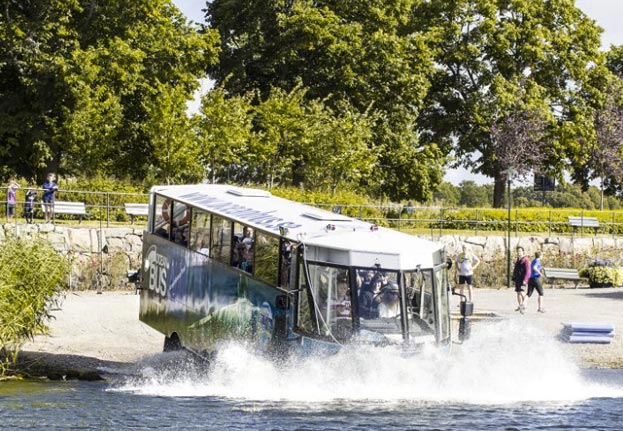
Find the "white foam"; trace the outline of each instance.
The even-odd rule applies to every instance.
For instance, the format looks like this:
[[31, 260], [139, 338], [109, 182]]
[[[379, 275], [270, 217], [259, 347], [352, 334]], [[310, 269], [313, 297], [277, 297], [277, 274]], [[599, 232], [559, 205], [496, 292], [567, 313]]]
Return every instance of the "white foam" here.
[[348, 347], [334, 355], [322, 357], [292, 358], [279, 363], [257, 355], [244, 345], [230, 344], [223, 347], [208, 369], [189, 365], [182, 360], [166, 360], [167, 367], [149, 365], [141, 370], [141, 375], [130, 379], [114, 390], [128, 391], [140, 394], [164, 396], [210, 396], [252, 400], [284, 400], [292, 402], [325, 402], [339, 400], [360, 401], [375, 400], [388, 403], [409, 401], [414, 402], [444, 402], [482, 404], [504, 404], [531, 401], [575, 401], [596, 397], [623, 397], [623, 387], [612, 387], [593, 382], [584, 377], [573, 356], [566, 346], [534, 327], [522, 326], [517, 322], [505, 321], [479, 324], [473, 328], [471, 338], [461, 346], [454, 346], [450, 354], [434, 349], [406, 357], [397, 348]]

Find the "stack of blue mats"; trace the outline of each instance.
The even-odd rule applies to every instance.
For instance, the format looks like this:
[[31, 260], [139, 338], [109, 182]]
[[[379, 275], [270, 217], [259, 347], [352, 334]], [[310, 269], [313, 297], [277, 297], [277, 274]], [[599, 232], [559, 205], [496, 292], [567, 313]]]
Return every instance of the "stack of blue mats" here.
[[588, 343], [609, 344], [614, 336], [614, 325], [605, 323], [565, 323], [561, 336], [564, 341], [571, 343]]

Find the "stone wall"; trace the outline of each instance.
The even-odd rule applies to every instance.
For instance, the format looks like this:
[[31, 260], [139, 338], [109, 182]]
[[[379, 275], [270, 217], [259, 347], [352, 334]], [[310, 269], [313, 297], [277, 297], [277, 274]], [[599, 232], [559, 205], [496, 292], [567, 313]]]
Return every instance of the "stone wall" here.
[[[124, 227], [102, 228], [71, 226], [63, 226], [48, 224], [5, 224], [0, 231], [0, 242], [9, 235], [28, 236], [38, 235], [49, 240], [55, 249], [64, 254], [77, 257], [77, 265], [91, 258], [97, 258], [101, 249], [106, 245], [110, 256], [126, 255], [127, 259], [127, 270], [139, 268], [142, 248], [142, 238], [143, 228]], [[511, 236], [511, 246], [513, 250], [518, 245], [522, 245], [529, 256], [538, 250], [546, 254], [580, 254], [596, 256], [601, 252], [607, 252], [611, 255], [616, 255], [623, 261], [623, 238], [585, 236], [581, 237], [565, 236], [556, 237], [534, 236]], [[507, 237], [498, 235], [486, 236], [471, 236], [445, 235], [439, 240], [446, 245], [449, 255], [454, 256], [459, 253], [463, 244], [468, 244], [474, 253], [486, 261], [505, 256]]]
[[[586, 236], [582, 237], [564, 236], [557, 237], [537, 236], [510, 236], [511, 251], [521, 244], [528, 256], [533, 256], [535, 251], [540, 251], [545, 255], [571, 254], [570, 255], [582, 254], [591, 256], [603, 252], [619, 254], [619, 258], [623, 258], [623, 238], [603, 237], [592, 237]], [[506, 252], [507, 236], [458, 236], [448, 235], [440, 238], [441, 242], [445, 244], [449, 255], [454, 256], [460, 252], [463, 244], [467, 244], [476, 255], [485, 260], [492, 260], [497, 257], [504, 256]]]
[[[48, 240], [55, 249], [72, 260], [72, 274], [69, 283], [71, 288], [91, 288], [93, 283], [93, 275], [99, 268], [108, 274], [108, 288], [119, 288], [132, 287], [127, 282], [127, 271], [139, 269], [141, 265], [142, 241], [143, 228], [124, 227], [102, 228], [57, 225], [49, 224], [4, 224], [0, 230], [0, 242], [11, 236], [28, 237], [40, 237]], [[101, 251], [106, 248], [107, 254]]]

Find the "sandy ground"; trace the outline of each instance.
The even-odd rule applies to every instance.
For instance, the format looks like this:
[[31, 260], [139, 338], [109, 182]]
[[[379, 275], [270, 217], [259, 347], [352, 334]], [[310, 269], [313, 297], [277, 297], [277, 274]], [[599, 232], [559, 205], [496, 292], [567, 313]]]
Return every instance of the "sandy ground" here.
[[[506, 319], [521, 319], [522, 324], [536, 326], [551, 334], [553, 341], [558, 342], [564, 323], [606, 323], [615, 325], [615, 336], [610, 344], [571, 344], [567, 346], [576, 353], [585, 367], [602, 367], [623, 368], [623, 337], [619, 334], [623, 327], [623, 288], [605, 288], [597, 289], [581, 288], [577, 289], [569, 288], [561, 289], [545, 289], [543, 300], [546, 313], [537, 313], [537, 296], [536, 292], [530, 298], [524, 315], [514, 311], [517, 307], [516, 293], [511, 289], [476, 289], [473, 297], [475, 312], [492, 312]], [[454, 296], [452, 300], [453, 311], [458, 311], [458, 297]], [[477, 322], [473, 322], [472, 331], [477, 330]]]
[[[108, 292], [98, 295], [93, 292], [67, 292], [59, 309], [53, 311], [54, 318], [49, 322], [50, 334], [36, 337], [34, 341], [23, 345], [25, 356], [43, 358], [49, 362], [67, 362], [86, 367], [95, 367], [110, 364], [120, 365], [133, 363], [162, 352], [163, 335], [150, 328], [138, 320], [139, 296], [131, 292]], [[557, 342], [564, 322], [598, 322], [614, 324], [617, 330], [623, 329], [623, 288], [604, 289], [546, 289], [544, 299], [547, 312], [543, 314], [536, 312], [536, 297], [532, 298], [524, 315], [515, 312], [516, 300], [514, 291], [503, 289], [498, 290], [482, 289], [475, 290], [475, 312], [492, 312], [504, 319], [521, 319], [524, 325], [536, 325], [551, 334], [553, 342]], [[623, 337], [616, 333], [612, 343], [607, 345], [585, 344], [573, 344], [568, 347], [575, 350], [586, 367], [612, 367], [623, 368]], [[458, 312], [458, 296], [452, 298], [452, 310]], [[476, 331], [478, 323], [474, 318], [472, 331]]]
[[138, 320], [139, 308], [139, 296], [132, 291], [121, 291], [105, 292], [99, 295], [91, 291], [66, 292], [59, 308], [52, 311], [53, 318], [48, 321], [49, 334], [36, 336], [33, 342], [26, 343], [22, 348], [20, 369], [26, 369], [26, 374], [49, 375], [57, 370], [63, 375], [67, 374], [67, 370], [90, 371], [105, 368], [117, 368], [132, 364], [162, 352], [164, 336]]

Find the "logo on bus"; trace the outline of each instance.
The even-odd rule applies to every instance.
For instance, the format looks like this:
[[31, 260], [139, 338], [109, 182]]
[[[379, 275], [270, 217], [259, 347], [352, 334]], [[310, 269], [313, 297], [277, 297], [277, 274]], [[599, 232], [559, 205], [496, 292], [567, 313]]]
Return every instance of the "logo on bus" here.
[[165, 299], [167, 295], [167, 281], [170, 265], [168, 258], [165, 256], [157, 253], [157, 247], [154, 245], [149, 248], [145, 262], [145, 266], [144, 270], [148, 277], [148, 289], [154, 292]]

